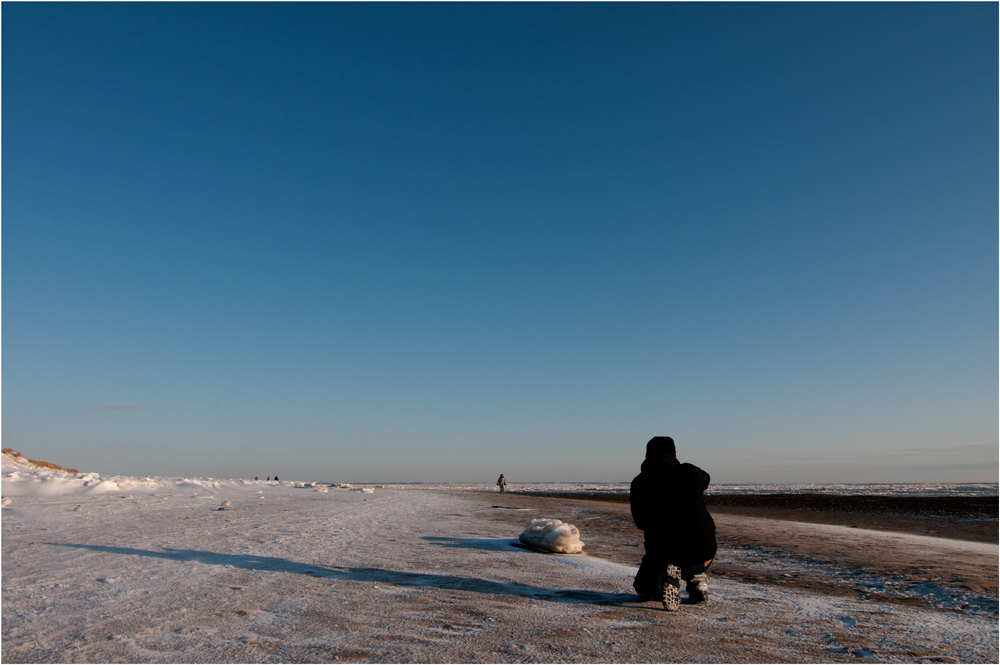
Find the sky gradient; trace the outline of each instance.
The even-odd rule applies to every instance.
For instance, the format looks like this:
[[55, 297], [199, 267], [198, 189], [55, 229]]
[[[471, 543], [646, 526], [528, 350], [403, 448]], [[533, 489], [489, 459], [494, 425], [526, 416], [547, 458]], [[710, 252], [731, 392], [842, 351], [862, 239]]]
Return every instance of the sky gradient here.
[[322, 481], [493, 481], [627, 481], [638, 472], [645, 442], [655, 434], [675, 437], [680, 458], [706, 468], [717, 482], [996, 482], [998, 478], [998, 9], [996, 4], [3, 4], [2, 9], [3, 444], [34, 458], [108, 474], [291, 478]]

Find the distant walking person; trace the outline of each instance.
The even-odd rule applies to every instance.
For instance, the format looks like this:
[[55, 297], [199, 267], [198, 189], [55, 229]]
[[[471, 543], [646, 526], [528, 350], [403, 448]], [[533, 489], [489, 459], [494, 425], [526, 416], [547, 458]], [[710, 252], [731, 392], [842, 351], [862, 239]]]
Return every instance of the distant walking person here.
[[660, 600], [668, 611], [678, 610], [681, 603], [680, 581], [685, 580], [690, 603], [707, 602], [707, 569], [716, 555], [717, 546], [714, 522], [705, 505], [704, 493], [710, 482], [710, 475], [694, 465], [677, 461], [674, 439], [667, 437], [655, 437], [647, 443], [645, 461], [641, 464], [641, 473], [632, 480], [630, 491], [630, 505], [635, 525], [644, 532], [645, 555], [633, 583], [635, 590], [646, 600]]
[[501, 494], [505, 492], [506, 481], [504, 476], [505, 475], [501, 474], [496, 484], [499, 486], [499, 490]]
[[277, 482], [279, 481], [278, 477], [276, 474], [274, 477], [274, 481]]

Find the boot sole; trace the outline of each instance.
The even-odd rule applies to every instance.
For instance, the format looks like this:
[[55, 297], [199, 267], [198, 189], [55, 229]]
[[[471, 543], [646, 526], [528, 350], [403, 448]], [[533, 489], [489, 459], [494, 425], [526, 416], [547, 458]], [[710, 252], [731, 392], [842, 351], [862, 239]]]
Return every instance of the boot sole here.
[[663, 574], [664, 578], [662, 582], [663, 598], [663, 606], [666, 611], [675, 611], [679, 609], [681, 604], [681, 593], [680, 589], [681, 575], [680, 568], [673, 565], [668, 565]]

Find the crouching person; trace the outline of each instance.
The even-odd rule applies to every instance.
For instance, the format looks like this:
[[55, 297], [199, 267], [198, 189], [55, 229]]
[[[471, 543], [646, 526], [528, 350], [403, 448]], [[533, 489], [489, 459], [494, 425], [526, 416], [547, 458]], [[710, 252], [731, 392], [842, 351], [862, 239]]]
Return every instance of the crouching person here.
[[696, 466], [678, 461], [673, 439], [669, 437], [655, 437], [648, 442], [640, 474], [631, 482], [630, 495], [631, 512], [636, 526], [644, 532], [645, 553], [633, 585], [643, 600], [661, 600], [666, 610], [676, 611], [681, 605], [681, 580], [685, 580], [690, 603], [706, 602], [708, 589], [706, 572], [716, 555], [717, 547], [714, 522], [705, 505], [704, 493], [710, 482], [710, 475]]

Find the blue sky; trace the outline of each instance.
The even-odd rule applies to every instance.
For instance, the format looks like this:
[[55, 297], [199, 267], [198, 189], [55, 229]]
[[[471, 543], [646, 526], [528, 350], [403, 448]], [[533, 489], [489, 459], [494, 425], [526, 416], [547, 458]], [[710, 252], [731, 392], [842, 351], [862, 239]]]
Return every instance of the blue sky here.
[[996, 4], [3, 4], [2, 9], [3, 444], [29, 456], [109, 474], [252, 476], [338, 481], [492, 481], [502, 470], [511, 481], [625, 481], [634, 476], [651, 435], [672, 435], [682, 459], [706, 468], [717, 482], [998, 481], [998, 10]]

